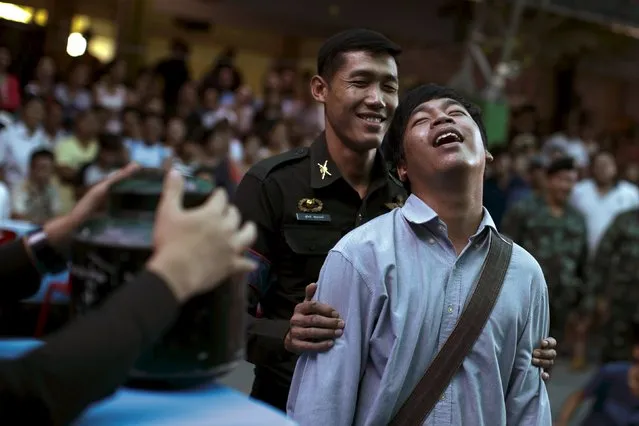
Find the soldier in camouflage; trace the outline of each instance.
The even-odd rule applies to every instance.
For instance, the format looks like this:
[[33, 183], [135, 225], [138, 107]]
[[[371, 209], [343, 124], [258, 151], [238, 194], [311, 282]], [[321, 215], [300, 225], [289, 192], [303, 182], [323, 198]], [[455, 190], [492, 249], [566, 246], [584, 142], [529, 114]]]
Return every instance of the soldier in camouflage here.
[[[564, 331], [576, 318], [575, 308], [579, 305], [585, 289], [583, 284], [584, 272], [587, 260], [587, 239], [585, 221], [581, 214], [571, 207], [568, 202], [573, 187], [578, 179], [578, 170], [572, 159], [568, 158], [555, 159], [547, 168], [545, 188], [541, 194], [532, 196], [512, 206], [506, 213], [500, 230], [532, 254], [542, 266], [549, 289], [551, 332], [564, 336]], [[564, 338], [571, 337], [575, 339], [575, 351], [581, 365], [585, 350], [584, 329], [579, 339], [575, 335], [569, 336], [567, 332]]]
[[639, 313], [637, 307], [639, 303], [639, 209], [634, 209], [618, 215], [604, 234], [590, 268], [589, 273], [593, 294], [589, 306], [596, 306], [601, 322], [603, 343], [602, 356], [602, 362], [625, 361], [630, 359], [632, 355], [633, 332], [632, 323], [639, 321]]

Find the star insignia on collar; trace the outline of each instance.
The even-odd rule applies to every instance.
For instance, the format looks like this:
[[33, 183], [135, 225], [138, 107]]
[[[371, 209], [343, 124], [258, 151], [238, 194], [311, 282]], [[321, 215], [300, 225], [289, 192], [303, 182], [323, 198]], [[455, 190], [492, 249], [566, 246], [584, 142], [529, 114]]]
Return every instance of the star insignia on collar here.
[[331, 176], [332, 176], [328, 169], [327, 164], [327, 159], [324, 163], [324, 164], [317, 163], [317, 164], [319, 167], [319, 171], [321, 174], [321, 179], [324, 180], [326, 176], [326, 175]]

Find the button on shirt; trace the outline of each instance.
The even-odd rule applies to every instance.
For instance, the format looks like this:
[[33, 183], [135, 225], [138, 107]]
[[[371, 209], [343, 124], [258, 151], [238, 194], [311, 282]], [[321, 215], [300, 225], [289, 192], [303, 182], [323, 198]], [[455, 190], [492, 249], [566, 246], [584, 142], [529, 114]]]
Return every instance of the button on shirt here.
[[4, 168], [5, 174], [5, 178], [10, 187], [13, 188], [27, 177], [29, 169], [30, 158], [33, 152], [42, 148], [52, 148], [43, 130], [39, 128], [31, 134], [23, 122], [18, 122], [0, 131], [0, 164]]
[[[443, 224], [432, 209], [412, 194], [405, 205], [356, 229], [343, 238], [329, 254], [320, 275], [316, 299], [332, 306], [342, 314], [346, 324], [344, 334], [327, 353], [304, 353], [298, 360], [288, 401], [288, 412], [301, 426], [328, 425], [386, 425], [408, 397], [452, 331], [460, 317], [488, 251], [488, 227], [495, 227], [486, 209], [478, 231], [458, 257]], [[430, 426], [461, 425], [488, 426], [511, 425], [551, 425], [551, 415], [547, 392], [538, 369], [531, 364], [533, 347], [547, 334], [549, 321], [547, 289], [540, 266], [529, 253], [515, 244], [501, 293], [484, 330], [470, 353], [424, 424]]]

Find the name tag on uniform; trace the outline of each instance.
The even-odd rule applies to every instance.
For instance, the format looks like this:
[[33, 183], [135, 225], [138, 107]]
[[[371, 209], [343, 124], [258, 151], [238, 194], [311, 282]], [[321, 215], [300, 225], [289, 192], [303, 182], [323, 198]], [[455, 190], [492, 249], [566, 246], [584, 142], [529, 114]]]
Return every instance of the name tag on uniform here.
[[301, 213], [300, 212], [296, 213], [296, 220], [303, 222], [331, 222], [331, 218], [330, 214], [320, 213]]

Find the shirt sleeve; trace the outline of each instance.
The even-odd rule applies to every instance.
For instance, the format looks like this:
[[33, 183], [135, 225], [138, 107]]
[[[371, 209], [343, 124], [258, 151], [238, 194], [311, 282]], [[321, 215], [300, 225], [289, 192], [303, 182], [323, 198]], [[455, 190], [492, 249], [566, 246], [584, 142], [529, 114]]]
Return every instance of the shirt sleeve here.
[[369, 348], [369, 339], [372, 333], [376, 314], [373, 310], [374, 299], [370, 284], [344, 255], [332, 250], [328, 256], [321, 271], [315, 299], [332, 306], [341, 313], [345, 323], [344, 335], [335, 341], [335, 346], [325, 353], [304, 353], [298, 360], [290, 389], [287, 407], [287, 413], [302, 426], [329, 425], [351, 425], [355, 420], [359, 383], [364, 371]]
[[271, 265], [275, 251], [274, 246], [276, 242], [278, 225], [278, 206], [282, 205], [282, 194], [275, 185], [270, 185], [249, 172], [243, 179], [235, 191], [235, 203], [240, 211], [244, 220], [251, 220], [257, 225], [258, 235], [256, 241], [251, 249], [247, 252], [248, 256], [257, 262], [258, 268], [248, 275], [247, 282], [249, 287], [248, 296], [247, 358], [250, 363], [261, 364], [269, 361], [271, 354], [279, 354], [283, 351], [285, 338], [289, 328], [289, 320], [258, 318], [258, 306], [260, 301], [269, 290], [272, 285], [277, 285], [276, 278], [271, 272]]
[[549, 329], [549, 306], [547, 286], [540, 266], [535, 262], [536, 269], [533, 274], [531, 285], [531, 305], [528, 316], [527, 322], [517, 344], [516, 355], [506, 397], [507, 425], [548, 425], [552, 424], [551, 415], [551, 410], [546, 387], [541, 377], [541, 369], [534, 366], [531, 362], [533, 350], [547, 334]]

